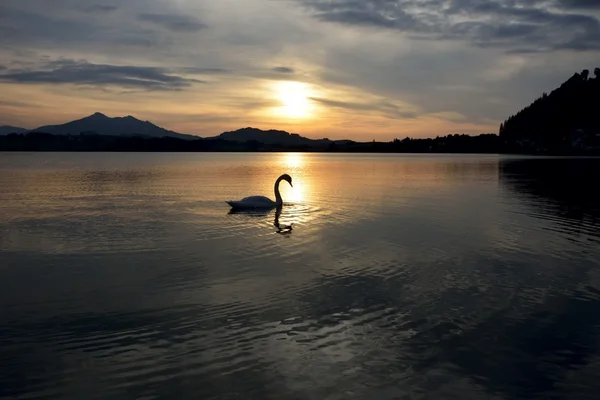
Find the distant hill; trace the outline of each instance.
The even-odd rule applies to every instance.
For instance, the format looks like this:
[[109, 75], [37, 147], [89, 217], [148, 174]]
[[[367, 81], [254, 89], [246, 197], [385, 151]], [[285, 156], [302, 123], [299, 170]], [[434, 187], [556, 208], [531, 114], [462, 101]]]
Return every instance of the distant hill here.
[[576, 147], [593, 150], [599, 148], [600, 142], [600, 113], [598, 100], [600, 96], [600, 68], [595, 68], [594, 73], [595, 77], [591, 79], [589, 70], [584, 70], [580, 73], [576, 73], [559, 87], [549, 94], [545, 93], [528, 106], [509, 118], [500, 125], [499, 135], [505, 150], [519, 150], [546, 153], [562, 153], [566, 151], [577, 150]]
[[312, 139], [301, 136], [298, 134], [288, 132], [280, 130], [262, 130], [257, 128], [247, 127], [234, 131], [229, 131], [208, 139], [220, 139], [232, 142], [238, 142], [242, 143], [251, 142], [258, 142], [267, 145], [300, 146], [305, 145], [323, 146], [334, 142], [326, 138], [322, 139]]
[[38, 132], [63, 135], [93, 134], [102, 135], [125, 136], [141, 136], [157, 138], [160, 137], [168, 137], [186, 139], [199, 139], [198, 136], [182, 134], [159, 127], [147, 121], [141, 121], [131, 116], [110, 118], [101, 113], [97, 112], [87, 117], [60, 125], [49, 125], [36, 128], [31, 132]]
[[24, 128], [11, 126], [6, 125], [8, 126], [0, 126], [0, 135], [5, 135], [13, 133], [25, 133], [29, 131], [29, 130]]

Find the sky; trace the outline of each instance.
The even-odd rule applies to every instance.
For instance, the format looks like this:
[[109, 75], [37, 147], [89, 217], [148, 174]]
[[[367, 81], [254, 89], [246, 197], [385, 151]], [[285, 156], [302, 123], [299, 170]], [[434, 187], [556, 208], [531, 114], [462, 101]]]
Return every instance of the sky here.
[[500, 122], [581, 70], [600, 67], [600, 0], [99, 0], [2, 0], [0, 7], [0, 124], [29, 128], [62, 123], [101, 111], [110, 117], [131, 115], [181, 133], [209, 136], [249, 126], [264, 129], [282, 129], [313, 138], [380, 140], [409, 137], [432, 137], [455, 133], [497, 133]]

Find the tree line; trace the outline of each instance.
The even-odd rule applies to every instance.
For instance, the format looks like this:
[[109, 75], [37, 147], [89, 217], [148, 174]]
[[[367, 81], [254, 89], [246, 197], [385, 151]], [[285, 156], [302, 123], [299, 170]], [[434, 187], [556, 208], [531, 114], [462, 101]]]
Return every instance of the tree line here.
[[206, 139], [188, 140], [170, 137], [154, 138], [135, 136], [120, 136], [79, 134], [81, 135], [58, 135], [33, 132], [24, 134], [12, 134], [0, 137], [0, 151], [107, 151], [156, 152], [160, 151], [177, 152], [206, 152], [217, 151], [224, 152], [293, 151], [316, 152], [397, 152], [420, 153], [492, 153], [497, 152], [497, 134], [484, 134], [476, 136], [453, 134], [440, 137], [423, 139], [415, 138], [396, 139], [390, 142], [379, 142], [331, 141], [327, 142], [319, 141], [309, 144], [290, 145], [278, 144], [265, 144], [255, 140], [244, 142], [230, 141], [222, 139]]

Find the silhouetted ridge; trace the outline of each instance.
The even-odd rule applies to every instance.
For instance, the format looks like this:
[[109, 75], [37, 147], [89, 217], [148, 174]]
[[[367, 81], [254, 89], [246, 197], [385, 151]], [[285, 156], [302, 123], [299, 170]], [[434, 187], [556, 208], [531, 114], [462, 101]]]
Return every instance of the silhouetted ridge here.
[[598, 107], [600, 95], [600, 68], [596, 68], [594, 72], [595, 78], [589, 77], [589, 70], [584, 70], [580, 73], [576, 73], [559, 87], [549, 94], [545, 93], [528, 106], [509, 118], [501, 124], [499, 134], [505, 151], [552, 153], [559, 153], [585, 151], [597, 151], [600, 147], [600, 115]]
[[13, 133], [24, 133], [28, 131], [28, 129], [12, 126], [7, 125], [5, 126], [0, 126], [0, 135], [5, 135]]
[[322, 139], [310, 139], [295, 133], [291, 133], [281, 130], [270, 129], [268, 130], [263, 130], [251, 127], [247, 127], [232, 131], [225, 132], [216, 137], [210, 138], [213, 139], [217, 138], [234, 142], [240, 142], [245, 143], [253, 141], [268, 145], [291, 145], [328, 144], [333, 142], [326, 138]]
[[141, 121], [130, 115], [123, 117], [117, 117], [111, 118], [99, 112], [97, 112], [89, 116], [60, 125], [48, 125], [37, 128], [31, 131], [63, 135], [72, 135], [87, 134], [123, 136], [167, 137], [186, 139], [197, 139], [197, 136], [182, 134], [159, 127], [147, 121]]

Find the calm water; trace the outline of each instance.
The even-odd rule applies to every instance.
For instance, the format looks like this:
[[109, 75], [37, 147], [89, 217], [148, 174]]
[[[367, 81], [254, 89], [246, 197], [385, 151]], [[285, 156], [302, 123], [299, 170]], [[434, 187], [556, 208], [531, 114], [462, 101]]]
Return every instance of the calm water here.
[[[592, 399], [600, 389], [600, 198], [595, 192], [600, 181], [600, 160], [528, 159], [492, 156], [269, 154], [139, 154], [0, 153], [0, 398], [93, 399]], [[272, 196], [274, 178], [287, 171], [294, 178], [294, 190], [283, 181], [281, 191], [286, 203], [278, 223], [293, 226], [292, 231], [277, 231], [274, 211], [266, 214], [230, 214], [225, 200], [258, 194]]]

